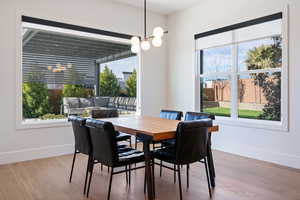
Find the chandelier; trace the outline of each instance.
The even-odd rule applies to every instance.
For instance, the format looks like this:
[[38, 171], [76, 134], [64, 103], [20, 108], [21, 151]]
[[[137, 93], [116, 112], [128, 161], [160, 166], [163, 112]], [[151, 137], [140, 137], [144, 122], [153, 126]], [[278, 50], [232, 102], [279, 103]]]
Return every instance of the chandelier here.
[[62, 66], [59, 62], [58, 64], [57, 62], [56, 67], [50, 66], [52, 65], [47, 66], [47, 68], [50, 72], [51, 71], [55, 73], [58, 72], [62, 72], [68, 70], [66, 69], [70, 69], [72, 68], [72, 64], [70, 63], [67, 64], [67, 66]]
[[145, 51], [150, 49], [151, 45], [150, 44], [151, 41], [154, 47], [160, 47], [162, 44], [162, 37], [169, 31], [164, 31], [163, 28], [159, 27], [154, 28], [153, 31], [153, 35], [147, 36], [147, 19], [146, 0], [144, 0], [144, 37], [142, 38], [138, 36], [133, 36], [131, 39], [131, 50], [133, 53], [137, 53], [141, 50], [139, 49], [145, 50]]

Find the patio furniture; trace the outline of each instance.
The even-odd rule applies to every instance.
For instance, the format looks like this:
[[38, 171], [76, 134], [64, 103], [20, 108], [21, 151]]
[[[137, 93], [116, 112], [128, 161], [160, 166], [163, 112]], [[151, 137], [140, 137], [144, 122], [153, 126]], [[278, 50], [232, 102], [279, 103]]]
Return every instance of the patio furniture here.
[[136, 109], [136, 98], [134, 97], [94, 97], [88, 98], [68, 97], [64, 97], [63, 100], [62, 113], [63, 113], [68, 116], [71, 115], [81, 115], [87, 110], [104, 110], [104, 108], [114, 108], [118, 110], [120, 112], [124, 110], [131, 111], [135, 111]]
[[82, 115], [87, 108], [91, 109], [101, 109], [101, 107], [107, 107], [109, 99], [110, 98], [104, 97], [98, 97], [88, 98], [68, 97], [64, 97], [63, 100], [63, 113], [67, 115]]

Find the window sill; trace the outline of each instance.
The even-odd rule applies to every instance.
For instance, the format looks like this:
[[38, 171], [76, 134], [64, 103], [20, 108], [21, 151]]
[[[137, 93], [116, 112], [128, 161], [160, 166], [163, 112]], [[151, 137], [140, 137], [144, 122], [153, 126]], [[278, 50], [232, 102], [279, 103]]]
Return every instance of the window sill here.
[[66, 127], [70, 126], [70, 125], [67, 120], [68, 119], [59, 119], [55, 120], [28, 120], [19, 122], [16, 126], [16, 129], [19, 130], [33, 129], [50, 128], [62, 127]]
[[288, 132], [288, 126], [282, 122], [274, 121], [261, 120], [249, 119], [245, 119], [241, 118], [235, 119], [228, 117], [222, 117], [216, 116], [216, 118], [215, 122], [218, 124], [222, 124], [232, 126], [236, 126], [248, 128], [264, 129], [268, 130], [279, 131]]

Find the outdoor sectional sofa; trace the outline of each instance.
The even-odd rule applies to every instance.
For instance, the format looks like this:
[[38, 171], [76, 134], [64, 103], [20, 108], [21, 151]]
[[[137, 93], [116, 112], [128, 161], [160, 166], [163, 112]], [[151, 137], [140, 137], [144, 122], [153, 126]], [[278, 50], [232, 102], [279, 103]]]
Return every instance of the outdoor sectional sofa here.
[[94, 97], [88, 98], [68, 97], [64, 97], [63, 100], [63, 109], [62, 113], [66, 115], [81, 115], [87, 110], [107, 110], [108, 108], [112, 109], [116, 109], [119, 111], [135, 111], [136, 107], [136, 98], [134, 97]]

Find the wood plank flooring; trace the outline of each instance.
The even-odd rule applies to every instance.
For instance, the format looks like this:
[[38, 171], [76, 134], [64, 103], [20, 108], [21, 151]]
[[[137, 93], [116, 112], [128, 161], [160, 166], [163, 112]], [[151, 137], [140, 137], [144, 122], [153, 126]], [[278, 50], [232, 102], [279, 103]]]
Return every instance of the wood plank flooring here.
[[[218, 151], [214, 151], [214, 157], [216, 168], [216, 187], [213, 192], [213, 199], [220, 200], [300, 200], [300, 170], [293, 169], [230, 154]], [[69, 173], [72, 159], [72, 155], [55, 157], [0, 166], [0, 200], [86, 200], [83, 194], [84, 176], [85, 172], [87, 157], [79, 155], [75, 165], [72, 184], [68, 182]], [[132, 177], [131, 186], [126, 185], [125, 174], [115, 175], [113, 180], [111, 200], [140, 200], [145, 199], [143, 191], [143, 183], [144, 169], [132, 173]], [[208, 200], [209, 198], [205, 175], [204, 164], [198, 163], [191, 166], [190, 177], [190, 188], [186, 189], [186, 184], [185, 167], [182, 171], [183, 197], [184, 200]], [[163, 168], [163, 177], [159, 178], [159, 169], [157, 165], [155, 173], [156, 175], [156, 200], [179, 199], [178, 184], [173, 184], [173, 172]], [[106, 168], [101, 172], [99, 164], [96, 168], [92, 183], [89, 200], [101, 200], [106, 199], [108, 182], [109, 177]]]

